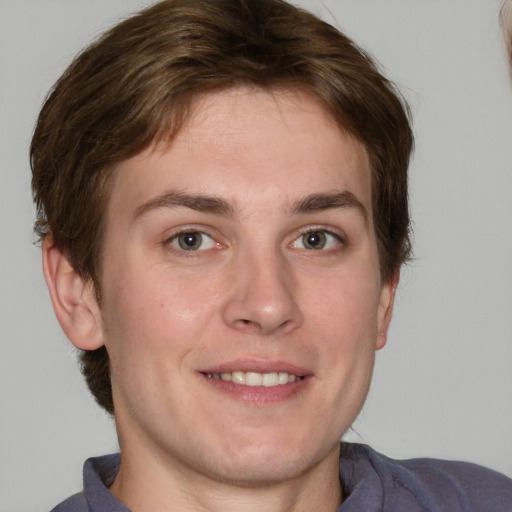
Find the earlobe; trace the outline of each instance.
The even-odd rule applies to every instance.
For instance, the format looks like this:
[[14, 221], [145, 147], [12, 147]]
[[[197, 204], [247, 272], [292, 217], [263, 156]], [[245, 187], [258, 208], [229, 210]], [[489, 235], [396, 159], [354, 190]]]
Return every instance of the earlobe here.
[[43, 261], [43, 270], [56, 316], [65, 334], [76, 347], [83, 350], [93, 350], [103, 346], [103, 337], [100, 311], [95, 296], [92, 282], [83, 280], [73, 267], [67, 254], [56, 245], [51, 235], [47, 235], [44, 240], [42, 249]]
[[383, 284], [382, 286], [379, 304], [378, 315], [378, 328], [376, 346], [376, 350], [379, 350], [384, 347], [387, 341], [387, 337], [390, 323], [392, 318], [396, 289], [398, 285], [399, 277], [399, 271], [396, 270], [389, 282]]

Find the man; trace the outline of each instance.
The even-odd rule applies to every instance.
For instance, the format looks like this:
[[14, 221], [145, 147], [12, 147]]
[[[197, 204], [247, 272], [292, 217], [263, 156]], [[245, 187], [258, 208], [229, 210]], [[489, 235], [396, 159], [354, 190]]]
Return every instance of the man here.
[[82, 351], [83, 374], [98, 403], [114, 415], [122, 454], [89, 460], [84, 467], [85, 491], [58, 506], [55, 511], [240, 509], [291, 510], [408, 510], [510, 510], [512, 482], [499, 474], [471, 465], [428, 460], [393, 462], [365, 447], [338, 443], [363, 405], [371, 377], [375, 351], [385, 345], [400, 268], [409, 255], [407, 188], [407, 168], [413, 140], [405, 104], [368, 57], [340, 32], [309, 14], [279, 0], [167, 0], [119, 24], [81, 54], [59, 80], [41, 112], [31, 147], [34, 197], [39, 211], [36, 228], [42, 239], [44, 269], [56, 315], [70, 341]]

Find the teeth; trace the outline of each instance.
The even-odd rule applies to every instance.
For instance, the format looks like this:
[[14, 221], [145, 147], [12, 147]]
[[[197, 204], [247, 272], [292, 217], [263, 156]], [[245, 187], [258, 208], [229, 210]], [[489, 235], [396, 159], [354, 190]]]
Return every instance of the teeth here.
[[278, 375], [277, 373], [270, 373], [266, 374], [263, 374], [261, 378], [263, 386], [268, 387], [275, 386], [279, 384], [279, 380]]
[[232, 381], [239, 384], [245, 384], [245, 372], [233, 372], [232, 375]]
[[278, 375], [278, 378], [279, 384], [284, 384], [288, 383], [289, 377], [292, 377], [286, 373], [282, 372], [281, 371]]
[[226, 381], [231, 381], [237, 384], [247, 385], [252, 387], [259, 386], [269, 387], [287, 384], [301, 379], [301, 377], [283, 372], [262, 373], [254, 372], [235, 371], [230, 373], [207, 373], [205, 374], [208, 378]]
[[248, 386], [262, 386], [263, 378], [262, 374], [258, 373], [250, 372], [246, 372], [245, 383]]

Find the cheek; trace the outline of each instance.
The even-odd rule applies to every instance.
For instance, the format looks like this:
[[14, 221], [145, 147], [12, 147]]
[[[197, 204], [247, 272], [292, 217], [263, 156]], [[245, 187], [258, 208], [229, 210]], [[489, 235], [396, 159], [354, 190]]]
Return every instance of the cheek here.
[[137, 269], [126, 266], [122, 274], [128, 278], [112, 273], [110, 281], [105, 287], [103, 315], [105, 327], [105, 342], [112, 358], [147, 357], [149, 347], [154, 354], [167, 350], [176, 350], [199, 337], [213, 315], [213, 309], [217, 299], [214, 294], [209, 293], [208, 280], [192, 281], [160, 268], [147, 268], [144, 272], [140, 272], [141, 265]]
[[358, 406], [366, 394], [373, 369], [376, 346], [378, 335], [377, 319], [380, 290], [380, 278], [371, 277], [374, 273], [352, 273], [349, 277], [334, 277], [327, 282], [323, 293], [311, 307], [315, 315], [313, 322], [322, 334], [323, 344], [322, 356], [328, 372], [327, 378], [333, 383], [332, 388], [336, 394], [335, 400], [340, 400], [348, 407], [347, 401], [355, 403], [354, 407]]
[[306, 294], [314, 299], [310, 300], [308, 308], [313, 316], [315, 324], [325, 326], [325, 332], [331, 332], [333, 336], [350, 344], [359, 344], [362, 338], [369, 342], [377, 332], [377, 321], [380, 292], [380, 281], [379, 276], [374, 276], [375, 272], [372, 268], [369, 272], [349, 273], [342, 275], [333, 275], [324, 280], [323, 286], [310, 287]]
[[174, 387], [184, 368], [191, 365], [190, 355], [205, 328], [205, 318], [208, 313], [207, 308], [198, 308], [198, 304], [204, 304], [194, 290], [179, 282], [163, 279], [161, 273], [157, 279], [156, 273], [146, 272], [137, 279], [118, 279], [115, 285], [106, 290], [104, 304], [105, 344], [110, 356], [112, 368], [112, 382], [117, 405], [131, 403], [134, 408], [144, 411], [155, 398], [153, 390]]

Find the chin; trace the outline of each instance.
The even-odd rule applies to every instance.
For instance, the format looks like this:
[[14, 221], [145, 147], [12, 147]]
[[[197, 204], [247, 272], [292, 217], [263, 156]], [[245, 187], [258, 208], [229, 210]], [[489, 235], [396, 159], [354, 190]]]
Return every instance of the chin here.
[[[223, 482], [245, 487], [260, 487], [291, 480], [304, 474], [335, 453], [336, 461], [338, 458], [339, 444], [338, 440], [332, 446], [313, 449], [306, 443], [302, 443], [298, 446], [291, 446], [284, 443], [276, 444], [267, 442], [245, 444], [240, 446], [236, 443], [231, 444], [230, 449], [217, 454], [217, 458], [213, 453], [211, 461], [218, 460], [217, 464], [212, 465], [208, 473], [209, 477]], [[308, 451], [303, 450], [308, 445]]]

